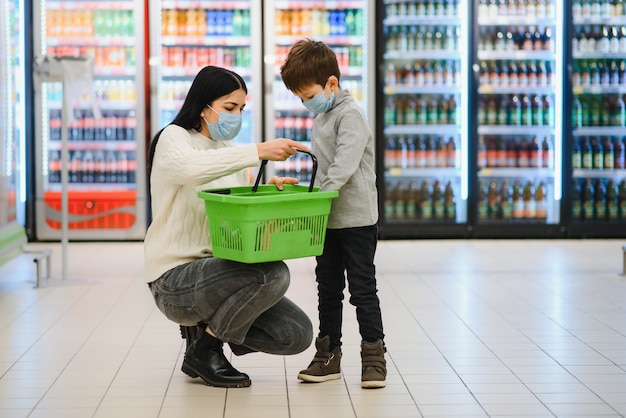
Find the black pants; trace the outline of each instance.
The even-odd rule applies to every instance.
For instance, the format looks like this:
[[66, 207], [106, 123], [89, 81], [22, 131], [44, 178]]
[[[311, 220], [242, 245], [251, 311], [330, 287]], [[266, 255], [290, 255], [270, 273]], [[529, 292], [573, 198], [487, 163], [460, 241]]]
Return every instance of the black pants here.
[[318, 285], [318, 307], [320, 326], [319, 337], [330, 336], [331, 349], [341, 344], [342, 311], [345, 285], [347, 276], [348, 288], [350, 295], [350, 303], [355, 306], [360, 335], [364, 341], [371, 342], [384, 338], [383, 328], [375, 274], [374, 258], [376, 250], [378, 225], [364, 227], [327, 230], [323, 254], [317, 257], [316, 278]]

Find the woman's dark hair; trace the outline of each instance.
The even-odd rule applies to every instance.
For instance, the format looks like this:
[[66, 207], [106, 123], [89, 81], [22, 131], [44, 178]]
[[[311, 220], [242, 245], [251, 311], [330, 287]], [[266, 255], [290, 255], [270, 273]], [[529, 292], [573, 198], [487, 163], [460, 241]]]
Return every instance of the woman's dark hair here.
[[[224, 68], [212, 66], [206, 66], [199, 71], [192, 83], [181, 109], [171, 123], [186, 129], [194, 129], [199, 132], [201, 129], [200, 114], [207, 105], [211, 105], [215, 100], [229, 94], [238, 89], [242, 89], [247, 93], [247, 87], [242, 77], [234, 72]], [[148, 155], [147, 164], [148, 196], [150, 193], [150, 178], [156, 146], [162, 131], [161, 129], [155, 136], [151, 142]]]

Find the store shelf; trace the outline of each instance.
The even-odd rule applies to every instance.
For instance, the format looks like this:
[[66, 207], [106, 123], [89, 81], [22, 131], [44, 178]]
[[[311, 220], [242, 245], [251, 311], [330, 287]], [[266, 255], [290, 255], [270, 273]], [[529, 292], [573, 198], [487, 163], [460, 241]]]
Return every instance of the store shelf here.
[[383, 54], [383, 58], [386, 60], [436, 60], [457, 60], [461, 59], [460, 52], [448, 50], [414, 50], [410, 51], [389, 51]]
[[512, 167], [500, 167], [496, 168], [483, 168], [479, 170], [478, 175], [480, 177], [492, 177], [515, 178], [553, 178], [555, 174], [553, 169], [542, 167], [526, 167], [522, 168]]
[[406, 168], [394, 167], [387, 170], [384, 177], [416, 177], [423, 178], [427, 177], [450, 178], [459, 177], [461, 174], [461, 169], [450, 167], [433, 167], [411, 168]]
[[456, 125], [396, 125], [392, 126], [388, 126], [384, 128], [384, 135], [401, 135], [405, 134], [414, 135], [458, 135], [460, 132], [460, 127]]
[[576, 178], [626, 178], [626, 169], [573, 169], [573, 177]]
[[574, 129], [572, 133], [575, 136], [590, 136], [594, 135], [605, 136], [622, 136], [626, 135], [626, 127], [621, 127], [611, 126], [607, 127], [603, 126], [601, 127], [582, 127]]
[[478, 24], [481, 26], [525, 26], [529, 25], [548, 26], [555, 26], [556, 22], [555, 19], [547, 18], [538, 18], [534, 16], [482, 16], [478, 18]]
[[383, 25], [388, 26], [394, 25], [398, 26], [403, 25], [422, 25], [445, 26], [457, 26], [461, 24], [460, 18], [448, 16], [391, 16], [383, 19]]
[[479, 60], [534, 60], [555, 61], [555, 53], [551, 51], [497, 51], [480, 51], [476, 54]]
[[458, 86], [440, 86], [438, 85], [428, 86], [394, 85], [396, 86], [386, 86], [384, 92], [386, 95], [409, 94], [439, 94], [446, 95], [455, 94], [459, 93], [460, 89]]
[[538, 134], [545, 135], [554, 135], [554, 128], [549, 126], [537, 125], [525, 125], [521, 126], [501, 125], [503, 126], [495, 125], [484, 125], [478, 127], [478, 134], [483, 135], [534, 135]]
[[537, 86], [529, 86], [525, 87], [513, 86], [499, 86], [483, 85], [479, 87], [478, 92], [480, 94], [519, 94], [523, 95], [534, 94], [538, 94], [545, 95], [554, 94], [555, 91], [553, 87]]
[[626, 85], [594, 85], [592, 86], [574, 86], [572, 89], [574, 94], [578, 95], [581, 94], [626, 94]]

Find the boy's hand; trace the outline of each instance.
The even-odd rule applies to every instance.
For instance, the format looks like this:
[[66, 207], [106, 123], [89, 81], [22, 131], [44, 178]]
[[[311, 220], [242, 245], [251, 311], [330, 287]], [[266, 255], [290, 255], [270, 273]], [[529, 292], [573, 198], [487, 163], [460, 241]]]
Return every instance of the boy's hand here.
[[273, 177], [269, 179], [268, 184], [276, 184], [276, 185], [279, 190], [283, 190], [283, 185], [286, 184], [298, 184], [299, 182], [300, 181], [296, 178], [290, 177], [281, 177], [273, 176]]
[[284, 161], [292, 155], [296, 154], [297, 150], [308, 151], [308, 147], [301, 143], [287, 138], [279, 138], [273, 140], [256, 144], [258, 152], [259, 158], [261, 160]]

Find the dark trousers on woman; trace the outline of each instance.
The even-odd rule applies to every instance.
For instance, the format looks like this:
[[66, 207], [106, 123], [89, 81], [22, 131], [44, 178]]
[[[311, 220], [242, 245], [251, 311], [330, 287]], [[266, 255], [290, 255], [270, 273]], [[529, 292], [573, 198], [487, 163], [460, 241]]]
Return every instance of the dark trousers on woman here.
[[316, 257], [317, 265], [315, 270], [318, 287], [318, 308], [320, 327], [319, 337], [329, 336], [331, 349], [341, 345], [341, 335], [344, 291], [347, 280], [350, 297], [349, 302], [356, 307], [356, 315], [359, 326], [359, 331], [363, 341], [372, 342], [384, 339], [383, 327], [375, 273], [374, 257], [376, 250], [378, 228], [376, 224], [371, 226], [340, 229], [327, 229], [324, 248], [322, 256]]

